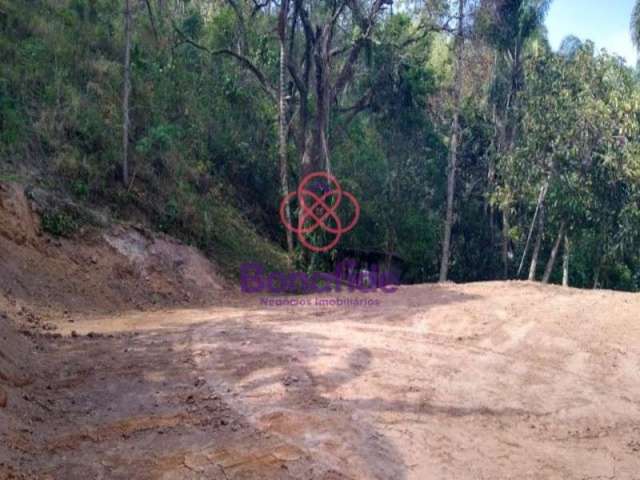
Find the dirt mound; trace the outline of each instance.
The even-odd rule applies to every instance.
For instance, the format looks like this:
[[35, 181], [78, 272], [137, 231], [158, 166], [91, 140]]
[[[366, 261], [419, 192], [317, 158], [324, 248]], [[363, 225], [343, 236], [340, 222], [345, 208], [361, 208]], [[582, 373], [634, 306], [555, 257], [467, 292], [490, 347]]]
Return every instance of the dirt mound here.
[[17, 184], [9, 183], [0, 183], [0, 236], [1, 236], [20, 245], [27, 243], [33, 245], [37, 245], [38, 232], [40, 231], [40, 224], [38, 216], [33, 213], [30, 203], [27, 199], [23, 188]]
[[45, 212], [55, 197], [42, 194], [27, 196], [21, 185], [0, 183], [0, 311], [6, 311], [28, 326], [47, 327], [47, 322], [61, 313], [68, 315], [148, 308], [188, 303], [208, 303], [218, 295], [224, 284], [214, 265], [197, 250], [165, 235], [153, 233], [140, 226], [122, 224], [104, 228], [91, 225], [81, 227], [69, 238], [55, 238], [43, 232], [40, 213]]
[[185, 245], [166, 235], [152, 234], [148, 231], [118, 226], [104, 234], [104, 239], [119, 253], [129, 259], [143, 277], [153, 275], [162, 276], [172, 271], [179, 278], [198, 289], [209, 291], [222, 290], [223, 283], [210, 262], [195, 248]]

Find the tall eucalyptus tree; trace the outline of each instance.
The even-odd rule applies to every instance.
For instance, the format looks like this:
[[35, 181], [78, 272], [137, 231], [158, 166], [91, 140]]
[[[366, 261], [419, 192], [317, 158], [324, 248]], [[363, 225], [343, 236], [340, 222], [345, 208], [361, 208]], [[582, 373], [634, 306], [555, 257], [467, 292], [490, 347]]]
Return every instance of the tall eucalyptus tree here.
[[[491, 159], [489, 166], [489, 177], [490, 189], [495, 189], [497, 182], [495, 164], [512, 154], [518, 133], [519, 117], [519, 95], [524, 87], [524, 63], [526, 50], [530, 40], [540, 34], [550, 0], [484, 0], [481, 10], [483, 14], [480, 26], [484, 31], [487, 42], [496, 50], [495, 79], [491, 98], [496, 108], [496, 138], [494, 142], [495, 158]], [[501, 254], [503, 266], [503, 276], [508, 277], [509, 271], [510, 218], [511, 200], [507, 188], [502, 188], [501, 208], [502, 212], [502, 231]]]

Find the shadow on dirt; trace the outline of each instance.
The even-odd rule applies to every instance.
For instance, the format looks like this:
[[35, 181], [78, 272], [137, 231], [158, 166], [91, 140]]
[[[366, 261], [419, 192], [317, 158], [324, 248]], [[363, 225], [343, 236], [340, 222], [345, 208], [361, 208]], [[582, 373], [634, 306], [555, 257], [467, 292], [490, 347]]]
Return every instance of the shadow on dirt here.
[[[413, 411], [429, 414], [423, 405], [412, 405], [378, 399], [342, 399], [340, 390], [358, 378], [366, 377], [379, 352], [374, 349], [350, 346], [348, 337], [338, 340], [323, 333], [317, 324], [344, 322], [379, 326], [405, 322], [413, 313], [426, 311], [432, 306], [472, 299], [435, 286], [429, 295], [412, 299], [404, 312], [366, 311], [348, 310], [319, 317], [313, 312], [264, 311], [253, 307], [202, 312], [199, 321], [185, 325], [171, 318], [158, 319], [159, 328], [60, 338], [45, 342], [46, 372], [24, 391], [42, 407], [22, 460], [23, 467], [54, 478], [219, 478], [276, 479], [407, 478], [407, 469], [402, 454], [369, 415], [373, 411]], [[415, 294], [402, 288], [397, 304]], [[305, 331], [307, 323], [315, 329]]]

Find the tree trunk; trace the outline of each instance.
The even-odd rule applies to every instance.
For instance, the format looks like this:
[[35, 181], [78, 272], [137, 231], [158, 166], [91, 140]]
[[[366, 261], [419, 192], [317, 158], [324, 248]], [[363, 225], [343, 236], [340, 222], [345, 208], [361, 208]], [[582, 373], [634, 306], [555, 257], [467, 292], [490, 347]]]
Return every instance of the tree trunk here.
[[503, 207], [502, 215], [503, 219], [502, 232], [502, 252], [503, 274], [503, 278], [507, 280], [509, 273], [509, 233], [510, 229], [509, 216], [509, 206], [508, 204]]
[[128, 149], [130, 117], [129, 116], [129, 99], [131, 86], [130, 77], [130, 60], [131, 38], [131, 15], [130, 0], [125, 0], [124, 25], [125, 44], [124, 61], [124, 82], [122, 102], [123, 120], [123, 133], [122, 137], [123, 153], [122, 173], [124, 186], [128, 188], [129, 180]]
[[315, 74], [316, 106], [314, 118], [315, 124], [313, 128], [313, 141], [312, 148], [313, 162], [317, 170], [324, 170], [329, 174], [331, 169], [329, 154], [328, 136], [329, 116], [331, 105], [331, 94], [330, 71], [331, 67], [330, 50], [330, 44], [332, 35], [330, 25], [326, 25], [318, 29], [314, 56]]
[[393, 253], [395, 249], [395, 240], [396, 234], [390, 229], [392, 228], [388, 226], [385, 257], [384, 264], [385, 271], [389, 272], [391, 268], [393, 256]]
[[597, 265], [594, 273], [593, 282], [593, 289], [597, 289], [600, 288], [600, 274], [602, 266], [602, 261], [599, 261]]
[[464, 0], [459, 0], [458, 25], [455, 45], [456, 63], [454, 93], [454, 111], [452, 123], [452, 130], [450, 144], [450, 151], [448, 167], [447, 190], [447, 201], [445, 225], [442, 247], [442, 254], [439, 281], [443, 282], [447, 281], [448, 273], [450, 252], [451, 234], [453, 223], [453, 208], [455, 189], [455, 177], [457, 161], [457, 151], [460, 132], [459, 118], [461, 98], [463, 58], [462, 60], [463, 48], [463, 40]]
[[531, 225], [529, 228], [529, 233], [527, 236], [527, 240], [524, 245], [524, 249], [522, 252], [522, 257], [520, 260], [520, 265], [518, 268], [518, 272], [515, 276], [519, 277], [523, 267], [524, 267], [524, 260], [527, 256], [527, 252], [529, 251], [529, 243], [531, 243], [531, 238], [533, 235], [533, 231], [536, 225], [536, 221], [540, 212], [540, 208], [544, 199], [546, 192], [547, 188], [547, 184], [545, 183], [540, 190], [540, 194], [538, 196], [538, 201], [536, 204], [536, 209], [531, 220]]
[[154, 36], [154, 38], [157, 45], [159, 42], [159, 37], [158, 28], [156, 27], [156, 23], [155, 19], [151, 5], [150, 0], [145, 0], [145, 3], [150, 22]]
[[[287, 58], [286, 43], [286, 28], [288, 17], [289, 0], [282, 0], [279, 22], [280, 57], [279, 86], [279, 147], [281, 188], [283, 197], [289, 193], [288, 180], [287, 143], [286, 96], [286, 67], [288, 62]], [[292, 233], [287, 227], [286, 234], [287, 248], [290, 255], [293, 251], [293, 238]], [[291, 214], [288, 202], [285, 208], [285, 218], [288, 225], [291, 225]]]
[[539, 195], [537, 203], [535, 212], [531, 223], [528, 235], [524, 249], [519, 267], [517, 273], [517, 277], [519, 277], [524, 266], [525, 259], [527, 254], [530, 243], [536, 223], [538, 216], [545, 199], [546, 193], [548, 186], [548, 181], [542, 187]]
[[[491, 152], [488, 159], [487, 188], [489, 195], [487, 199], [489, 220], [489, 230], [491, 246], [491, 253], [493, 256], [495, 245], [495, 209], [491, 198], [490, 197], [495, 191], [496, 175], [495, 156], [495, 152]], [[492, 121], [495, 125], [497, 123], [496, 108], [494, 104], [492, 114]], [[493, 142], [495, 146], [497, 142], [494, 139]], [[495, 136], [497, 138], [497, 132]]]
[[[499, 139], [499, 131], [497, 111], [497, 106], [495, 101], [492, 106], [492, 111], [491, 120], [494, 127], [494, 134], [491, 142], [490, 153], [488, 157], [487, 184], [487, 191], [491, 194], [495, 193], [496, 179], [496, 153], [500, 150]], [[495, 245], [495, 209], [492, 201], [489, 197], [487, 200], [489, 213], [489, 228], [491, 244], [491, 253], [493, 256]], [[495, 84], [497, 79], [498, 59], [498, 52], [495, 50], [492, 71], [492, 83]]]
[[606, 251], [603, 246], [603, 242], [601, 240], [598, 244], [598, 249], [594, 256], [597, 258], [597, 262], [595, 266], [593, 277], [593, 289], [600, 289], [600, 278], [603, 265], [605, 261], [605, 255]]
[[539, 221], [537, 236], [532, 255], [529, 272], [528, 279], [530, 281], [534, 281], [537, 269], [537, 265], [540, 251], [544, 234], [544, 202], [541, 206], [538, 223]]
[[568, 235], [565, 234], [564, 239], [563, 262], [563, 287], [569, 287], [569, 266], [570, 248], [570, 244], [569, 240]]
[[556, 239], [549, 259], [546, 266], [542, 281], [542, 283], [548, 283], [553, 270], [559, 249], [561, 241], [564, 235], [565, 223], [563, 222], [560, 227], [557, 238]]
[[[515, 49], [511, 69], [511, 79], [505, 107], [505, 114], [503, 122], [501, 146], [505, 148], [504, 153], [509, 154], [513, 152], [516, 140], [518, 124], [518, 100], [519, 84], [518, 79], [520, 64], [520, 51], [516, 39]], [[510, 203], [507, 202], [503, 208], [503, 232], [502, 250], [503, 276], [505, 279], [509, 277], [509, 244], [510, 240], [509, 236], [510, 226], [509, 218], [510, 212]]]
[[314, 102], [316, 107], [300, 113], [308, 116], [302, 120], [309, 123], [304, 125], [302, 135], [304, 139], [301, 161], [301, 176], [303, 177], [313, 172], [327, 170], [329, 165], [327, 131], [328, 123], [330, 86], [326, 77], [328, 66], [325, 61], [321, 46], [322, 38], [313, 40], [307, 40], [308, 43], [312, 43], [311, 48], [312, 52], [309, 57], [308, 62], [312, 59], [313, 77], [312, 85], [315, 92]]

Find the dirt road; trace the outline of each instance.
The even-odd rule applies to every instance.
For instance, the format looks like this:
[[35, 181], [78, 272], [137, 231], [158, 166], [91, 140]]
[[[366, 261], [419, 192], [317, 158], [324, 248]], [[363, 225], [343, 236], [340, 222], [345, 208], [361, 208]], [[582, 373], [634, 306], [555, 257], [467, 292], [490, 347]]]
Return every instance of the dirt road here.
[[265, 307], [258, 298], [228, 299], [225, 305], [202, 309], [149, 312], [124, 312], [117, 315], [59, 319], [62, 338], [42, 341], [45, 375], [26, 387], [26, 396], [41, 405], [42, 418], [31, 419], [33, 438], [26, 432], [13, 432], [6, 438], [20, 466], [14, 472], [31, 470], [41, 478], [70, 479], [290, 479], [556, 479], [640, 478], [640, 296], [629, 294], [579, 291], [524, 283], [498, 283], [405, 287], [395, 294], [379, 294], [380, 307]]

